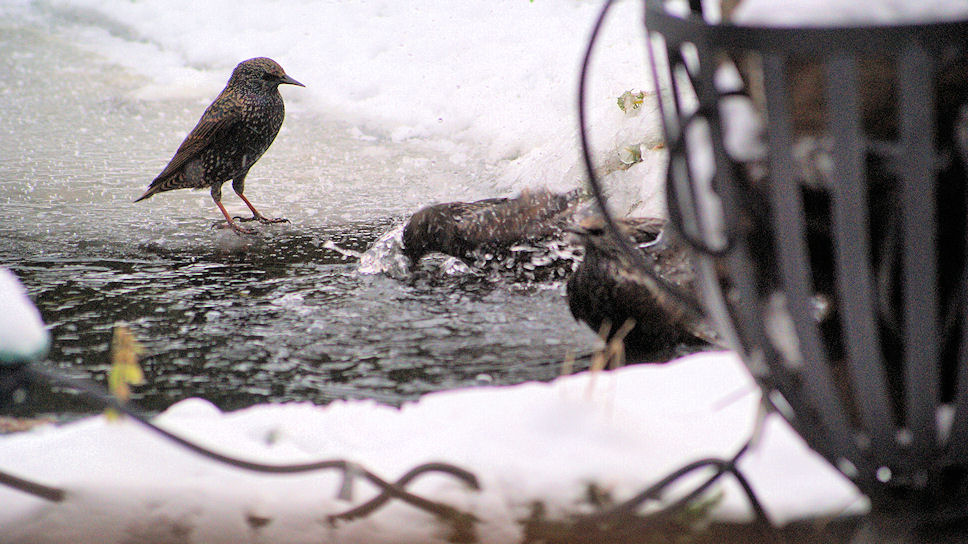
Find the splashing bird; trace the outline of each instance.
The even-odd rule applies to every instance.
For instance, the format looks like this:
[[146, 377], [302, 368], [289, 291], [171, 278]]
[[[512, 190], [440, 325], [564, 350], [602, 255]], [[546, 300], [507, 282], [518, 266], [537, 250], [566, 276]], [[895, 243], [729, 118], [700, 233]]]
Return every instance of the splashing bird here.
[[521, 272], [529, 280], [540, 268], [555, 276], [559, 264], [571, 271], [572, 262], [556, 250], [564, 226], [569, 223], [577, 208], [580, 192], [556, 193], [545, 190], [526, 190], [516, 197], [484, 199], [472, 202], [453, 202], [428, 206], [413, 214], [404, 229], [402, 236], [403, 254], [415, 265], [425, 254], [437, 252], [456, 257], [473, 267], [480, 269], [491, 267], [512, 272]]
[[184, 140], [167, 166], [151, 183], [146, 192], [134, 202], [147, 199], [157, 193], [184, 188], [198, 189], [210, 188], [213, 200], [227, 220], [227, 226], [239, 233], [253, 234], [257, 231], [236, 224], [221, 202], [221, 187], [228, 180], [232, 179], [232, 188], [253, 213], [252, 218], [241, 221], [257, 220], [262, 223], [276, 223], [289, 221], [283, 218], [265, 218], [243, 194], [246, 175], [252, 166], [270, 146], [280, 129], [285, 115], [284, 102], [277, 88], [282, 84], [305, 86], [287, 75], [279, 64], [268, 58], [260, 57], [243, 61], [236, 66], [225, 88], [205, 111], [197, 124]]

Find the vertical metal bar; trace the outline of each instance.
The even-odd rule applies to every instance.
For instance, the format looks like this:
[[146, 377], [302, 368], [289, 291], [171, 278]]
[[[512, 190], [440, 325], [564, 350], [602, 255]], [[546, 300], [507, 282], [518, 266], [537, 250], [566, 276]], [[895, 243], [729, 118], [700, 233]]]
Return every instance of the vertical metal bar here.
[[[730, 185], [724, 180], [732, 175], [732, 166], [724, 147], [724, 140], [719, 112], [720, 94], [715, 82], [716, 71], [719, 66], [715, 59], [722, 57], [722, 50], [712, 48], [706, 39], [695, 43], [701, 63], [700, 70], [694, 83], [699, 83], [696, 89], [700, 105], [700, 112], [705, 120], [708, 129], [710, 149], [713, 155], [713, 171], [707, 187], [693, 186], [693, 197], [700, 215], [698, 223], [701, 228], [702, 238], [707, 247], [720, 249], [726, 245], [726, 226], [728, 222], [725, 211], [732, 202], [728, 193]], [[719, 201], [719, 206], [711, 208], [703, 199], [702, 189], [711, 190]]]
[[670, 79], [670, 89], [673, 100], [675, 117], [678, 121], [675, 131], [666, 136], [678, 139], [685, 129], [681, 122], [691, 111], [687, 110], [683, 97], [676, 71], [680, 66], [683, 71], [688, 72], [685, 62], [682, 56], [680, 44], [672, 44], [666, 43], [667, 50], [668, 68]]
[[806, 397], [815, 403], [808, 408], [817, 415], [827, 434], [828, 443], [811, 443], [812, 447], [823, 453], [832, 463], [837, 463], [839, 455], [850, 459], [859, 471], [857, 478], [861, 481], [870, 481], [874, 473], [866, 457], [862, 457], [852, 438], [844, 410], [835, 390], [828, 363], [810, 307], [810, 298], [814, 292], [805, 240], [806, 231], [804, 209], [791, 149], [793, 137], [789, 106], [785, 58], [777, 54], [764, 54], [763, 64], [768, 116], [768, 144], [770, 151], [771, 190], [774, 236], [778, 250], [780, 274], [783, 282], [789, 308], [806, 362], [802, 371]]
[[[688, 74], [686, 62], [682, 55], [682, 46], [681, 42], [667, 44], [669, 63], [669, 83], [672, 93], [675, 110], [674, 132], [666, 131], [667, 145], [669, 147], [668, 168], [671, 174], [668, 182], [675, 184], [675, 193], [678, 198], [676, 202], [666, 202], [667, 207], [675, 206], [680, 210], [689, 212], [681, 213], [683, 220], [680, 228], [694, 238], [700, 238], [702, 233], [701, 220], [696, 214], [698, 209], [694, 196], [693, 185], [695, 181], [694, 169], [690, 161], [688, 149], [688, 120], [693, 113], [683, 95], [684, 91], [677, 75], [677, 69]], [[698, 101], [696, 96], [691, 97]]]
[[934, 74], [933, 63], [926, 50], [915, 41], [910, 41], [898, 59], [898, 74], [900, 94], [900, 133], [902, 146], [907, 152], [902, 162], [903, 252], [903, 359], [907, 418], [906, 423], [912, 437], [909, 460], [912, 465], [926, 468], [924, 460], [936, 451], [937, 441], [935, 412], [939, 401], [938, 367], [939, 347], [935, 233], [936, 223], [936, 188], [934, 140]]
[[[647, 41], [646, 45], [657, 104], [659, 110], [663, 133], [670, 142], [679, 131], [677, 112], [667, 110], [668, 100], [663, 98], [663, 92], [667, 89], [672, 89], [672, 83], [670, 49], [665, 38], [662, 34], [647, 30]], [[662, 76], [660, 76], [660, 64], [661, 66]]]
[[859, 91], [856, 59], [845, 53], [839, 53], [827, 62], [828, 129], [834, 140], [832, 154], [835, 175], [831, 186], [836, 277], [837, 304], [846, 346], [847, 366], [851, 380], [852, 393], [863, 427], [870, 435], [873, 446], [884, 463], [897, 457], [892, 411], [883, 362], [872, 277], [869, 221], [867, 209], [866, 148], [861, 128]]
[[[958, 367], [956, 379], [958, 385], [955, 411], [949, 434], [949, 440], [946, 448], [945, 455], [949, 463], [955, 463], [963, 465], [968, 455], [968, 406], [968, 306], [962, 308], [961, 318], [961, 336], [957, 363]], [[964, 285], [956, 296], [964, 297], [968, 296], [968, 285]]]

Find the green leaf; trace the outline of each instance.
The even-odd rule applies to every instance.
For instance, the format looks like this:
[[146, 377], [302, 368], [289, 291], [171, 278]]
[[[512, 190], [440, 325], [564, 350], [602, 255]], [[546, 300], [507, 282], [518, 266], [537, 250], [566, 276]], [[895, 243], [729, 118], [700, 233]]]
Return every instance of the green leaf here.
[[644, 101], [645, 93], [641, 91], [634, 92], [630, 90], [626, 90], [622, 95], [618, 97], [617, 102], [620, 109], [628, 115], [632, 115], [637, 114]]
[[624, 165], [629, 166], [642, 161], [643, 152], [642, 148], [642, 144], [635, 144], [637, 145], [627, 146], [619, 150], [619, 159]]

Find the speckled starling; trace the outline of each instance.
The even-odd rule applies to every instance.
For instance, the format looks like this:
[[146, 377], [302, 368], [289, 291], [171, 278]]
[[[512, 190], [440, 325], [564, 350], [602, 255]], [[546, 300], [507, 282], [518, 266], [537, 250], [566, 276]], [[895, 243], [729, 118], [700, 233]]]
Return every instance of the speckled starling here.
[[[606, 338], [610, 340], [628, 319], [634, 320], [634, 326], [624, 338], [626, 359], [632, 362], [660, 360], [680, 344], [696, 344], [711, 340], [712, 334], [706, 323], [698, 323], [647, 275], [636, 267], [617, 241], [606, 231], [601, 217], [592, 215], [570, 229], [581, 236], [585, 246], [585, 258], [567, 282], [566, 290], [570, 309], [575, 318], [585, 322], [597, 333], [607, 324]], [[663, 279], [696, 294], [695, 274], [689, 253], [672, 239], [671, 233], [663, 232], [665, 220], [653, 218], [627, 218], [618, 221], [620, 229], [628, 235], [635, 246], [652, 257], [657, 271]]]
[[519, 196], [512, 198], [493, 198], [470, 202], [452, 202], [425, 207], [412, 216], [403, 231], [403, 252], [414, 264], [427, 253], [438, 252], [453, 256], [478, 269], [497, 267], [527, 280], [539, 279], [538, 268], [553, 275], [562, 275], [567, 271], [556, 265], [565, 264], [570, 272], [573, 262], [561, 263], [557, 257], [564, 255], [542, 241], [554, 243], [562, 238], [564, 226], [569, 223], [578, 202], [579, 191], [561, 194], [542, 190], [525, 190]]
[[195, 189], [210, 188], [213, 200], [225, 217], [229, 226], [237, 232], [253, 233], [256, 231], [237, 225], [221, 203], [221, 186], [231, 178], [233, 189], [253, 213], [252, 220], [268, 223], [283, 222], [287, 219], [269, 219], [260, 214], [243, 194], [246, 175], [252, 166], [270, 146], [282, 125], [285, 113], [284, 102], [278, 90], [280, 84], [303, 85], [286, 74], [279, 64], [269, 58], [259, 57], [240, 62], [234, 70], [225, 88], [203, 114], [198, 123], [181, 144], [175, 155], [161, 173], [153, 180], [145, 193], [134, 202], [146, 199], [157, 193], [177, 189], [190, 188]]

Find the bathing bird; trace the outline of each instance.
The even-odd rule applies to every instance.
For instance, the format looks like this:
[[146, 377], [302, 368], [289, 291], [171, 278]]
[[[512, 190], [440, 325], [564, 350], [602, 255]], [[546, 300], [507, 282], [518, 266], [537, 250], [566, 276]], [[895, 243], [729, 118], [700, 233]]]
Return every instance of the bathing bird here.
[[545, 190], [524, 190], [517, 197], [491, 198], [470, 202], [453, 202], [427, 206], [414, 213], [406, 225], [402, 235], [403, 253], [414, 265], [427, 253], [439, 252], [458, 258], [472, 267], [512, 275], [528, 281], [547, 275], [560, 277], [570, 273], [576, 260], [560, 242], [564, 226], [570, 223], [579, 205], [580, 191], [557, 193]]
[[253, 217], [242, 221], [256, 220], [262, 223], [275, 223], [289, 221], [283, 218], [265, 218], [243, 194], [245, 178], [253, 164], [261, 157], [271, 144], [279, 131], [285, 115], [284, 103], [278, 89], [281, 84], [305, 86], [287, 75], [280, 65], [270, 58], [260, 57], [243, 61], [236, 66], [225, 88], [205, 111], [199, 121], [182, 143], [169, 163], [136, 202], [146, 199], [160, 192], [188, 188], [195, 189], [210, 188], [213, 200], [227, 220], [227, 226], [238, 233], [251, 234], [257, 232], [237, 224], [221, 203], [222, 184], [231, 179], [233, 189], [252, 212]]

